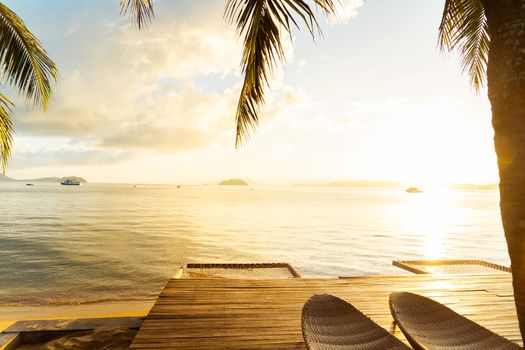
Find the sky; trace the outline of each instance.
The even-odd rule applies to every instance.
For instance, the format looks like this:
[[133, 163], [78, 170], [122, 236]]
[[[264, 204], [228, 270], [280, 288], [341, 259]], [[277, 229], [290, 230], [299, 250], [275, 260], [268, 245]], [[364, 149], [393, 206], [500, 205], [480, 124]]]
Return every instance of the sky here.
[[432, 183], [496, 183], [498, 179], [490, 108], [485, 89], [478, 95], [472, 90], [455, 54], [442, 54], [437, 47], [437, 36], [444, 0], [347, 0], [337, 19], [326, 19], [322, 13], [318, 13], [323, 35], [313, 41], [304, 27], [293, 32], [292, 40], [285, 43], [287, 61], [272, 77], [266, 105], [261, 109], [260, 128], [242, 148], [235, 149], [235, 109], [242, 82], [240, 67], [242, 46], [233, 26], [223, 19], [225, 2], [216, 0], [158, 0], [154, 2], [157, 17], [148, 28], [140, 31], [126, 18], [119, 15], [119, 0], [5, 0], [5, 4], [17, 13], [40, 40], [58, 66], [60, 75], [51, 108], [46, 112], [29, 108], [18, 100], [14, 120], [16, 131], [14, 152], [6, 175], [15, 178], [76, 175], [93, 182], [156, 183], [207, 183], [229, 178], [245, 178], [260, 182], [310, 182], [340, 180], [387, 180], [416, 185]]

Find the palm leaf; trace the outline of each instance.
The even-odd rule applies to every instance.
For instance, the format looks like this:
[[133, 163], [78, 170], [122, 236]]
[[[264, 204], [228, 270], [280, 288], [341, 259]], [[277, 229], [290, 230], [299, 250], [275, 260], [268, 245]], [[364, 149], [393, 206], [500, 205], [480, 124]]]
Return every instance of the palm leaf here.
[[6, 82], [16, 87], [21, 95], [36, 105], [40, 105], [46, 110], [52, 97], [52, 83], [56, 82], [58, 73], [55, 64], [48, 56], [44, 48], [38, 40], [25, 26], [21, 19], [13, 12], [0, 2], [0, 67], [4, 82]]
[[[47, 109], [51, 100], [53, 91], [52, 84], [56, 82], [58, 73], [55, 64], [48, 56], [44, 48], [38, 40], [26, 27], [21, 19], [4, 4], [0, 3], [0, 70], [4, 84], [6, 83], [15, 87], [21, 95], [29, 102]], [[0, 93], [0, 154], [2, 170], [5, 173], [12, 152], [13, 134], [12, 113], [11, 109], [12, 103], [6, 96]]]
[[[277, 64], [285, 61], [284, 51], [282, 45], [282, 30], [291, 36], [292, 27], [299, 28], [298, 21], [304, 23], [312, 36], [320, 29], [313, 11], [307, 2], [303, 0], [227, 0], [225, 16], [232, 23], [236, 24], [238, 37], [244, 35], [243, 50], [241, 65], [242, 71], [245, 76], [236, 112], [236, 147], [240, 146], [244, 140], [248, 139], [252, 131], [257, 127], [259, 118], [259, 108], [265, 101], [264, 95], [270, 74]], [[315, 0], [314, 3], [329, 14], [335, 13], [335, 5], [333, 0]]]
[[463, 71], [469, 74], [471, 84], [477, 92], [485, 85], [486, 79], [486, 69], [487, 65], [490, 40], [487, 22], [483, 5], [479, 0], [446, 0], [445, 6], [441, 23], [439, 30], [439, 45], [442, 50], [447, 51], [458, 50], [461, 58], [461, 63]]
[[2, 171], [5, 175], [5, 173], [9, 160], [11, 156], [13, 141], [13, 133], [14, 133], [12, 121], [12, 113], [11, 109], [12, 103], [2, 94], [0, 94], [0, 155], [1, 161]]
[[151, 22], [154, 16], [154, 11], [153, 4], [152, 0], [121, 0], [120, 4], [121, 8], [121, 13], [125, 15], [130, 12], [133, 18], [139, 29]]
[[[326, 15], [330, 16], [331, 15], [336, 15], [336, 3], [332, 0], [315, 0], [315, 4], [324, 11]], [[339, 3], [343, 3], [345, 1], [343, 0], [335, 0]]]

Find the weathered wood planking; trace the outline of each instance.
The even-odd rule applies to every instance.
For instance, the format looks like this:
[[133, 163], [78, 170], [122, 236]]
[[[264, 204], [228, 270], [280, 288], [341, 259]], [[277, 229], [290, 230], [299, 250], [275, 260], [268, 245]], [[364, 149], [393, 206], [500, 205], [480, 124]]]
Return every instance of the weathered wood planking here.
[[394, 329], [388, 306], [388, 294], [393, 291], [412, 291], [435, 299], [508, 339], [521, 343], [512, 294], [511, 275], [504, 273], [485, 275], [451, 275], [369, 276], [334, 279], [241, 280], [173, 279], [169, 281], [144, 322], [130, 349], [304, 349], [300, 323], [301, 310], [304, 303], [311, 295], [326, 293], [333, 294], [349, 301], [382, 326], [404, 340], [400, 330]]

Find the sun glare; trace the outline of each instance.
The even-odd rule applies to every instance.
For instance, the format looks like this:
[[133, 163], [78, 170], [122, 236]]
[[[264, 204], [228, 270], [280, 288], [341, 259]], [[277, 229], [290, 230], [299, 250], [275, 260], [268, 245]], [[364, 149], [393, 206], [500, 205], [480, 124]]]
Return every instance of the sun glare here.
[[424, 239], [424, 255], [426, 259], [438, 259], [442, 257], [446, 248], [444, 238], [444, 234], [449, 230], [450, 226], [454, 220], [454, 210], [455, 206], [451, 192], [439, 186], [431, 186], [422, 193], [411, 195], [407, 200], [407, 209], [414, 217], [412, 221], [407, 221], [406, 232], [416, 235]]

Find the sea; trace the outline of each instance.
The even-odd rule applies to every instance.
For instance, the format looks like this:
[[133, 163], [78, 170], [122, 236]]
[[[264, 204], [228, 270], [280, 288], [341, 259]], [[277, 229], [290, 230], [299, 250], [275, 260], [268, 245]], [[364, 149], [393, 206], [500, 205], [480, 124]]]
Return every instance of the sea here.
[[86, 184], [79, 186], [37, 183], [33, 186], [12, 182], [0, 184], [0, 306], [62, 305], [154, 299], [182, 264], [189, 262], [289, 262], [305, 277], [407, 274], [391, 264], [393, 260], [430, 259], [480, 259], [505, 265], [509, 264], [499, 210], [499, 192], [491, 190], [426, 190], [422, 193], [406, 193], [403, 188], [341, 188], [286, 186], [231, 186], [203, 185], [195, 186]]

